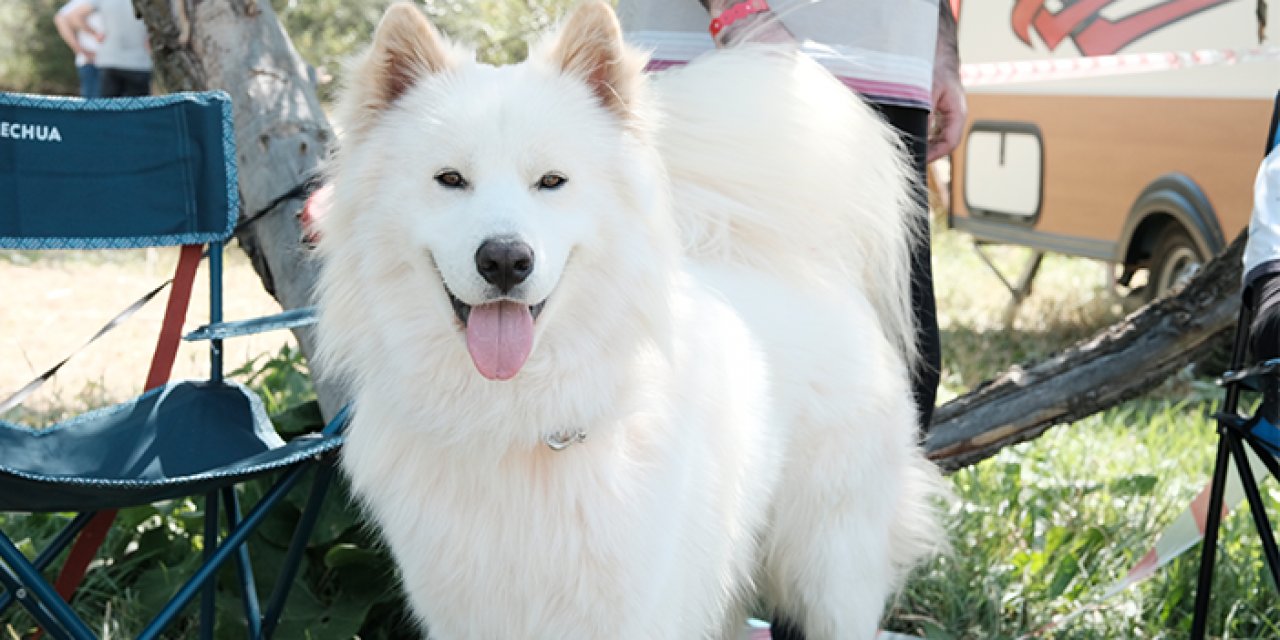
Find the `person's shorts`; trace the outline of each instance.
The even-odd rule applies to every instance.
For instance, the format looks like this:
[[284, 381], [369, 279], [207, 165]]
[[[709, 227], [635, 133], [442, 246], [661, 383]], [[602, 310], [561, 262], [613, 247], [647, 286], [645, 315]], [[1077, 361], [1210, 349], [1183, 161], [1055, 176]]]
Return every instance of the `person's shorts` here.
[[104, 98], [123, 97], [133, 97], [150, 95], [150, 71], [141, 71], [104, 67], [100, 67], [99, 96]]

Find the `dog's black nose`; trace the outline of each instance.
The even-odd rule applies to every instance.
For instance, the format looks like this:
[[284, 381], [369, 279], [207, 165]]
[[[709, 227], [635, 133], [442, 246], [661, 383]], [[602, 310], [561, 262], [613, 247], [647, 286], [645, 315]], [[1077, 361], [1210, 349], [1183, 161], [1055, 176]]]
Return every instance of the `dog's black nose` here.
[[476, 267], [480, 275], [488, 282], [496, 286], [503, 293], [508, 293], [512, 288], [526, 280], [533, 270], [534, 262], [534, 253], [529, 245], [516, 239], [503, 238], [486, 240], [478, 249], [475, 256]]

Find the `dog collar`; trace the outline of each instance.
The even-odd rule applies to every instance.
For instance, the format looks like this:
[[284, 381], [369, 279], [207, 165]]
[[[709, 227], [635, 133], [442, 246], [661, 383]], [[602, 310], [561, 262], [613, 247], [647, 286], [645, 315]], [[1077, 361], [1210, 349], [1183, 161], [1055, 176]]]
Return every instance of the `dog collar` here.
[[544, 442], [548, 447], [554, 451], [561, 451], [574, 444], [580, 443], [585, 441], [587, 436], [586, 431], [578, 430], [573, 432], [565, 431], [557, 432], [549, 434], [544, 437]]

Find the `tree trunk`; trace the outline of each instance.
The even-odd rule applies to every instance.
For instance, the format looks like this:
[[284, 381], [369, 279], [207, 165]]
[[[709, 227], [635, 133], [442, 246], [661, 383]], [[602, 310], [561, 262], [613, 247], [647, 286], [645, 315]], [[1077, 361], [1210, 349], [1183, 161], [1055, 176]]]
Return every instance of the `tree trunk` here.
[[[299, 243], [300, 227], [296, 217], [303, 203], [301, 199], [286, 200], [268, 208], [274, 200], [317, 173], [333, 135], [318, 99], [308, 70], [266, 0], [134, 0], [135, 8], [149, 27], [156, 79], [165, 91], [223, 90], [232, 96], [243, 224], [236, 235], [267, 290], [286, 309], [309, 306], [318, 266]], [[342, 395], [312, 369], [325, 415], [332, 415], [342, 402]], [[304, 353], [311, 356], [313, 343], [310, 330], [294, 331]], [[247, 217], [262, 212], [261, 216], [246, 223]]]
[[969, 465], [995, 454], [1001, 448], [1037, 437], [1052, 426], [1077, 420], [1132, 398], [1158, 385], [1179, 369], [1203, 355], [1231, 331], [1239, 312], [1242, 268], [1241, 261], [1245, 239], [1243, 232], [1224, 253], [1209, 262], [1181, 293], [1152, 303], [1099, 333], [1042, 362], [1013, 368], [938, 408], [925, 446], [931, 458], [948, 470]]
[[[1147, 391], [1206, 351], [1216, 337], [1230, 330], [1238, 310], [1243, 235], [1180, 294], [1149, 305], [1121, 322], [1043, 362], [1014, 368], [939, 408], [925, 446], [933, 459], [952, 470], [982, 460], [1004, 447], [1035, 438], [1054, 425], [1083, 418]], [[265, 0], [133, 0], [150, 29], [158, 80], [168, 91], [222, 89], [233, 97], [242, 201], [247, 215], [264, 210], [274, 199], [317, 172], [332, 135], [305, 66]], [[303, 202], [289, 199], [239, 231], [238, 236], [267, 289], [286, 309], [308, 305], [317, 270], [298, 243], [300, 229], [295, 217]], [[322, 406], [329, 416], [345, 397], [313, 369]], [[306, 330], [297, 332], [304, 353], [311, 355], [311, 337]]]

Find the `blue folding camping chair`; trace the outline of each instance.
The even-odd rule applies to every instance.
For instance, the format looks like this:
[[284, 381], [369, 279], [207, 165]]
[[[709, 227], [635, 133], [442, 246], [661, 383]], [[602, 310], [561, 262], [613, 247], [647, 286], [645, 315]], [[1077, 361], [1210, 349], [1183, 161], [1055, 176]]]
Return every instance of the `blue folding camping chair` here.
[[[234, 556], [251, 638], [272, 636], [323, 500], [347, 416], [342, 412], [319, 433], [284, 442], [275, 431], [258, 398], [245, 387], [222, 376], [222, 339], [262, 326], [289, 327], [289, 317], [258, 323], [221, 323], [221, 260], [223, 245], [235, 228], [239, 206], [229, 97], [211, 92], [122, 100], [80, 100], [0, 93], [0, 249], [52, 249], [101, 250], [182, 245], [183, 249], [168, 308], [183, 316], [186, 304], [178, 291], [194, 272], [206, 245], [210, 280], [210, 324], [199, 333], [210, 345], [210, 378], [166, 383], [173, 354], [155, 356], [146, 392], [131, 400], [39, 429], [0, 421], [0, 512], [73, 512], [78, 514], [35, 559], [29, 559], [0, 531], [0, 612], [17, 603], [53, 638], [87, 639], [95, 636], [42, 573], [98, 513], [189, 496], [205, 496], [204, 564], [173, 596], [139, 637], [156, 638], [202, 591], [201, 638], [213, 637], [213, 575]], [[294, 535], [277, 582], [264, 608], [258, 599], [246, 540], [310, 467], [317, 469], [310, 499]], [[241, 514], [236, 487], [245, 480], [273, 473], [280, 477], [247, 514]], [[161, 336], [162, 350], [176, 350], [176, 339]]]

